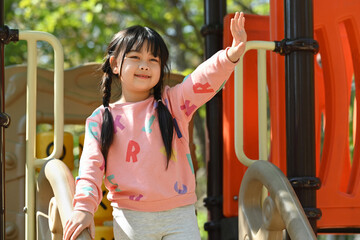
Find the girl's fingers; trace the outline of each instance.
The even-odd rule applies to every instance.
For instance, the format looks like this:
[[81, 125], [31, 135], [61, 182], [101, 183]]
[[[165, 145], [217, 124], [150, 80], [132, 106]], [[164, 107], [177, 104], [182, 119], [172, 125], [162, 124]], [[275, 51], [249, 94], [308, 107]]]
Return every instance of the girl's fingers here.
[[240, 15], [238, 19], [237, 20], [237, 24], [241, 29], [242, 23], [241, 25], [243, 17], [243, 13], [240, 13]]
[[70, 221], [68, 221], [64, 229], [64, 234], [63, 238], [64, 240], [75, 239], [74, 236], [74, 234], [76, 230], [79, 226], [77, 226], [73, 223]]
[[236, 28], [238, 31], [239, 24], [238, 24], [240, 19], [241, 19], [240, 15], [237, 11], [234, 18]]
[[242, 11], [239, 15], [239, 17], [237, 19], [237, 25], [239, 29], [240, 30], [244, 29], [244, 18], [245, 20], [244, 15]]
[[235, 32], [236, 33], [244, 29], [245, 20], [243, 12], [240, 13], [236, 12], [234, 17], [231, 20], [231, 30]]
[[234, 18], [234, 19], [238, 19], [239, 17], [239, 12], [236, 12]]
[[243, 15], [241, 25], [244, 30], [245, 27], [245, 17]]
[[91, 237], [93, 238], [91, 239], [95, 239], [95, 224], [93, 221], [89, 229]]
[[80, 234], [83, 230], [83, 225], [78, 225], [76, 229], [74, 231], [71, 236], [71, 240], [76, 240], [76, 239]]
[[69, 240], [74, 230], [72, 227], [73, 226], [69, 226], [65, 231], [65, 234], [63, 238], [65, 240]]
[[67, 234], [69, 230], [69, 221], [67, 221], [63, 230], [63, 240], [66, 240], [67, 239], [67, 235], [69, 234]]

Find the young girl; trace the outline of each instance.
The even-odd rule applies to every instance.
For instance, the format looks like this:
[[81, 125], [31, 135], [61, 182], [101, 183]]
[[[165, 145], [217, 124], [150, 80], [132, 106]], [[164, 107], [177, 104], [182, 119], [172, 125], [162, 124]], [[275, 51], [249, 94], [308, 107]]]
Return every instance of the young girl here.
[[[172, 88], [163, 87], [163, 78], [167, 71], [168, 49], [159, 34], [150, 28], [137, 26], [131, 27], [116, 34], [108, 47], [105, 61], [102, 67], [104, 74], [102, 82], [103, 98], [103, 105], [96, 109], [87, 120], [84, 149], [80, 161], [79, 175], [76, 180], [76, 192], [74, 198], [74, 211], [72, 217], [68, 220], [64, 229], [64, 239], [74, 240], [85, 228], [89, 228], [90, 234], [94, 239], [95, 231], [93, 216], [102, 198], [101, 184], [105, 173], [104, 183], [109, 192], [107, 196], [113, 207], [115, 239], [194, 240], [200, 239], [194, 205], [196, 201], [194, 171], [190, 155], [188, 133], [188, 124], [195, 110], [214, 96], [231, 74], [238, 60], [245, 51], [246, 35], [244, 27], [245, 19], [243, 13], [236, 13], [230, 24], [233, 41], [232, 46], [215, 54], [201, 65], [181, 83]], [[122, 92], [119, 101], [110, 104], [111, 86], [113, 79], [121, 83]]]

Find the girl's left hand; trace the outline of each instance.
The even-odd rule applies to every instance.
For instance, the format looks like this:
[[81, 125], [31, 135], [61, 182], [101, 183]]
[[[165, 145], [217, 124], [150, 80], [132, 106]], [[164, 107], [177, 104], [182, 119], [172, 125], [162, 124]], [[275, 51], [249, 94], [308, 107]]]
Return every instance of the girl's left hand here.
[[240, 12], [242, 13], [236, 12], [234, 18], [231, 19], [230, 28], [233, 38], [232, 46], [228, 49], [228, 56], [230, 60], [234, 63], [238, 61], [245, 51], [246, 44], [247, 40], [247, 35], [244, 27], [245, 21], [244, 12]]

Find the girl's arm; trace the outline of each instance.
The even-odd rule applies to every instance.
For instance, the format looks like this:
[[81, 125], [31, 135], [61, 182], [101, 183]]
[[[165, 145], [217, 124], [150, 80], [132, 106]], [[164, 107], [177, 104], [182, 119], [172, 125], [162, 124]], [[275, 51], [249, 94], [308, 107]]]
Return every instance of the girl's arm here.
[[101, 109], [96, 109], [93, 113], [86, 121], [85, 134], [85, 138], [83, 150], [79, 164], [79, 170], [78, 177], [76, 177], [76, 187], [73, 205], [75, 210], [85, 211], [94, 214], [100, 204], [102, 197], [102, 191], [101, 187], [105, 170], [105, 162], [102, 154], [100, 145], [101, 127], [101, 120], [102, 116]]
[[99, 141], [101, 133], [100, 129], [101, 125], [100, 120], [102, 116], [100, 109], [96, 109], [93, 113], [86, 121], [84, 146], [79, 165], [79, 175], [76, 179], [76, 187], [74, 199], [74, 210], [71, 217], [66, 223], [64, 230], [64, 240], [75, 240], [80, 233], [86, 228], [89, 228], [91, 236], [94, 240], [95, 233], [94, 218], [93, 220], [94, 214], [101, 200], [102, 196], [101, 186], [104, 172], [104, 159], [101, 153]]
[[166, 91], [165, 102], [167, 101], [166, 97], [169, 96], [171, 112], [175, 115], [173, 117], [185, 119], [189, 122], [196, 109], [208, 101], [220, 90], [232, 73], [240, 57], [244, 54], [246, 45], [247, 37], [244, 27], [245, 21], [244, 14], [237, 12], [231, 21], [230, 28], [233, 38], [232, 46], [224, 50], [221, 50], [216, 53], [210, 58], [198, 66], [195, 71], [186, 77], [182, 83]]

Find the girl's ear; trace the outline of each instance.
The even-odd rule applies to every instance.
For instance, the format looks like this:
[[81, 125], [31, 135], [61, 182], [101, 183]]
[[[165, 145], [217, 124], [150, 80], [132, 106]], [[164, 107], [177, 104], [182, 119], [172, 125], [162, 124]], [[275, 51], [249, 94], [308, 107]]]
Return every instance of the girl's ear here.
[[119, 67], [117, 65], [116, 58], [113, 56], [111, 56], [109, 60], [112, 71], [115, 75], [119, 74]]

